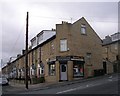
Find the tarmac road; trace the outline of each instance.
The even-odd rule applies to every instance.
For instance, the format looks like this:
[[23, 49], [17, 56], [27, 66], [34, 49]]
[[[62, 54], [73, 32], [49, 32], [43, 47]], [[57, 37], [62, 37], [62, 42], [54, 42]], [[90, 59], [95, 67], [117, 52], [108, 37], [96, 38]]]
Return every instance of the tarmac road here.
[[[109, 76], [104, 76], [99, 78], [87, 80], [83, 82], [78, 82], [74, 83], [74, 82], [70, 84], [69, 83], [63, 86], [60, 85], [51, 87], [51, 86], [47, 88], [39, 89], [39, 88], [32, 90], [24, 91], [26, 90], [22, 91], [19, 92], [15, 91], [14, 91], [10, 93], [6, 91], [6, 90], [10, 88], [11, 90], [12, 88], [12, 86], [6, 86], [2, 88], [6, 88], [4, 90], [4, 94], [8, 94], [8, 96], [10, 95], [10, 94], [15, 94], [15, 95], [16, 96], [16, 94], [25, 94], [24, 96], [32, 94], [32, 96], [38, 94], [118, 94], [119, 91], [117, 90], [120, 89], [120, 83], [119, 85], [120, 80], [119, 82], [120, 77], [118, 80], [118, 75], [116, 74], [114, 74]], [[11, 95], [12, 96], [14, 95]]]
[[44, 90], [39, 90], [33, 91], [22, 93], [20, 94], [118, 94], [118, 86], [119, 88], [118, 83], [118, 79], [117, 75], [112, 75], [114, 76], [110, 76], [108, 77], [95, 80], [92, 80], [80, 83], [77, 83], [69, 85], [58, 87], [49, 88]]

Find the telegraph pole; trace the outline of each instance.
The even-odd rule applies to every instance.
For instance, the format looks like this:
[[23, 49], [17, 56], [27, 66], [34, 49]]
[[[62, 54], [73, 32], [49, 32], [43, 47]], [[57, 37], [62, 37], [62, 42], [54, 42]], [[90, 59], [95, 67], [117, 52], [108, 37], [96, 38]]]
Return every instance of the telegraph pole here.
[[29, 13], [27, 12], [26, 25], [26, 50], [25, 54], [26, 52], [25, 57], [25, 63], [26, 75], [25, 79], [26, 89], [28, 89], [28, 17]]

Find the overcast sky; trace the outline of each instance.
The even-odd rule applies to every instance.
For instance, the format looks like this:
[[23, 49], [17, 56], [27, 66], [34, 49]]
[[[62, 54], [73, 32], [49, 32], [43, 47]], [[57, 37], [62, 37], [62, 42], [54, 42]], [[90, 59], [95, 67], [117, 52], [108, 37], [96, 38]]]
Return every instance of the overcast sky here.
[[0, 22], [2, 22], [0, 27], [1, 31], [0, 38], [1, 36], [2, 40], [0, 43], [2, 47], [0, 52], [1, 56], [0, 58], [2, 59], [4, 63], [8, 61], [10, 57], [16, 57], [16, 55], [21, 53], [21, 50], [25, 48], [25, 38], [26, 18], [26, 12], [29, 11], [29, 41], [38, 33], [43, 30], [50, 30], [53, 28], [55, 28], [55, 24], [58, 24], [62, 22], [63, 21], [67, 21], [71, 23], [72, 21], [72, 23], [76, 21], [82, 17], [85, 17], [88, 22], [96, 32], [101, 38], [102, 39], [107, 35], [111, 35], [114, 33], [118, 32], [118, 5], [117, 0], [115, 1], [117, 2], [106, 2], [108, 3], [102, 2], [55, 2], [39, 2], [39, 0], [27, 0], [30, 2], [28, 2], [24, 0], [19, 0], [19, 2], [17, 2], [14, 0], [3, 0], [0, 7], [1, 11], [2, 17], [0, 17]]

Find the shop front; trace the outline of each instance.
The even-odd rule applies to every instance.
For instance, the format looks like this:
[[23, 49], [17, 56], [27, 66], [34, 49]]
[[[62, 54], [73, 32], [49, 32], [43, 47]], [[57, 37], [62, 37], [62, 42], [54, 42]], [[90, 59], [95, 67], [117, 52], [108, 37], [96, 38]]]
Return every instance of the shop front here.
[[59, 58], [58, 56], [56, 60], [58, 60], [60, 65], [60, 74], [59, 72], [60, 76], [60, 80], [62, 81], [67, 80], [73, 80], [70, 78], [75, 78], [84, 77], [84, 65], [85, 61], [84, 63], [84, 58], [80, 56], [59, 56]]
[[[55, 72], [54, 76], [56, 76], [56, 80], [59, 81], [69, 81], [74, 79], [75, 78], [84, 77], [84, 65], [85, 61], [84, 63], [84, 58], [79, 56], [56, 56], [56, 60], [55, 58], [54, 63], [56, 68], [54, 68], [54, 72]], [[53, 60], [50, 59], [48, 63], [49, 66], [52, 64]]]

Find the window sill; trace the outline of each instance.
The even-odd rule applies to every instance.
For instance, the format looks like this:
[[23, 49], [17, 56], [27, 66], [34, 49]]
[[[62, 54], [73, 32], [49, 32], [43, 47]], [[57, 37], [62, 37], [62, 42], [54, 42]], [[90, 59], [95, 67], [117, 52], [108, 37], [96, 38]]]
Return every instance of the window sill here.
[[81, 35], [87, 36], [87, 34], [85, 34], [81, 33]]
[[66, 51], [59, 51], [60, 53], [64, 53], [70, 51], [68, 50]]

